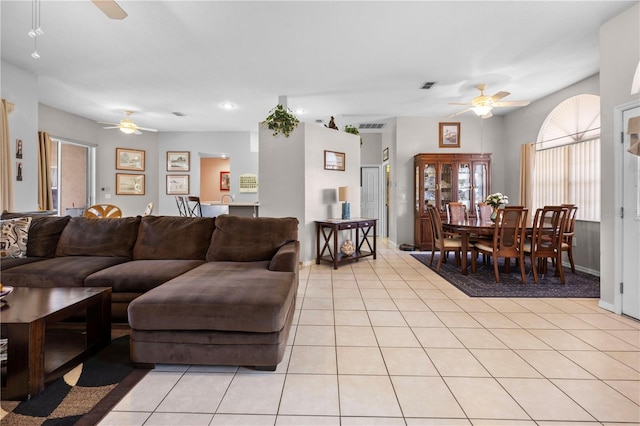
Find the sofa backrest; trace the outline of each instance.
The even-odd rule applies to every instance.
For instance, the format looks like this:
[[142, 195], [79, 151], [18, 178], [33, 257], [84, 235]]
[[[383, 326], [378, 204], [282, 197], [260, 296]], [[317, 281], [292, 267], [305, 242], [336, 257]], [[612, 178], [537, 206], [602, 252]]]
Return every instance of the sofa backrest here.
[[204, 217], [156, 216], [147, 216], [142, 218], [139, 228], [137, 240], [133, 252], [133, 260], [150, 259], [183, 259], [204, 260], [209, 247], [214, 229], [214, 218]]
[[38, 217], [33, 217], [29, 228], [26, 257], [44, 257], [49, 258], [55, 256], [58, 243], [62, 232], [70, 220], [70, 216], [59, 217], [53, 216], [42, 216]]
[[260, 217], [256, 218], [227, 215], [220, 215], [215, 218], [215, 228], [206, 257], [206, 261], [260, 261], [271, 260], [280, 247], [292, 241], [298, 241], [298, 220], [292, 217], [284, 218], [274, 218]]
[[105, 218], [101, 219], [78, 217], [71, 218], [61, 234], [56, 251], [56, 256], [72, 256], [76, 255], [91, 256], [123, 257], [132, 258], [134, 245], [136, 240], [141, 217], [114, 218]]

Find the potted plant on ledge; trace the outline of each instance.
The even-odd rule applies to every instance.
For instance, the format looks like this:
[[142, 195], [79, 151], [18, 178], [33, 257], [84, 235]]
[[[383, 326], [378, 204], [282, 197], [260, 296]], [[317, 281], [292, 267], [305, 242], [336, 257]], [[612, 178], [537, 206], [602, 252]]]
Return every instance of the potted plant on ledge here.
[[281, 132], [285, 137], [289, 137], [290, 133], [296, 128], [299, 123], [299, 121], [292, 112], [292, 111], [280, 104], [271, 110], [269, 115], [268, 115], [263, 123], [271, 130], [273, 130], [273, 136], [277, 136]]

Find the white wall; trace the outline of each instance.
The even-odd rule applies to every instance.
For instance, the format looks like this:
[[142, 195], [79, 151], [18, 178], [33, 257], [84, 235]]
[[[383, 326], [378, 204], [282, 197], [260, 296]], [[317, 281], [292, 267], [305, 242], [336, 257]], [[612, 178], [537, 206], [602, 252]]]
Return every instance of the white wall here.
[[616, 274], [622, 272], [615, 270], [615, 254], [614, 249], [618, 243], [616, 229], [617, 218], [614, 212], [618, 210], [621, 204], [616, 185], [619, 180], [619, 175], [615, 158], [616, 151], [619, 147], [619, 136], [614, 133], [614, 108], [638, 100], [638, 94], [631, 95], [630, 91], [634, 73], [640, 59], [640, 6], [637, 4], [604, 24], [600, 30], [600, 85], [601, 107], [601, 167], [602, 171], [601, 184], [601, 242], [600, 246], [601, 272], [601, 306], [614, 311], [617, 297]]
[[[11, 159], [14, 192], [13, 211], [32, 211], [38, 209], [37, 181], [38, 131], [38, 108], [37, 77], [31, 74], [2, 61], [0, 76], [1, 98], [6, 99], [15, 105], [15, 109], [9, 116]], [[23, 143], [23, 160], [15, 160], [16, 139], [21, 139]], [[21, 161], [23, 168], [23, 181], [16, 181], [16, 161]]]
[[361, 164], [373, 165], [373, 164], [382, 164], [382, 152], [385, 147], [382, 147], [382, 133], [362, 133], [361, 136], [363, 142], [361, 146]]
[[[301, 123], [288, 138], [281, 135], [273, 137], [271, 131], [260, 126], [259, 138], [260, 152], [260, 184], [261, 188], [260, 203], [260, 216], [278, 217], [289, 216], [299, 218], [299, 238], [301, 245], [300, 261], [308, 263], [316, 259], [316, 230], [315, 221], [341, 217], [341, 204], [337, 199], [337, 189], [341, 186], [348, 186], [351, 206], [351, 217], [360, 217], [360, 193], [359, 189], [360, 163], [360, 144], [359, 137], [342, 131], [338, 131], [314, 124]], [[345, 153], [345, 171], [324, 170], [324, 150], [336, 151]], [[340, 238], [350, 238], [345, 234]]]

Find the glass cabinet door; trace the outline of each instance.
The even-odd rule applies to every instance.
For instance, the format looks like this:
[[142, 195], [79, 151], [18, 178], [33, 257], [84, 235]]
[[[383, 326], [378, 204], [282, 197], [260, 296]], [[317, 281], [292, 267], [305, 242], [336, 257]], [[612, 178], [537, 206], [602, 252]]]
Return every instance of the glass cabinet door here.
[[446, 212], [446, 206], [453, 200], [452, 196], [453, 186], [453, 169], [452, 164], [448, 163], [442, 163], [440, 167], [440, 188], [439, 186], [440, 194], [440, 210], [442, 213]]
[[428, 163], [424, 165], [424, 200], [423, 211], [426, 212], [428, 205], [435, 206], [437, 188], [436, 185], [436, 165], [433, 163]]
[[470, 211], [471, 205], [471, 191], [472, 187], [471, 166], [469, 163], [460, 163], [458, 169], [458, 202], [463, 203], [466, 207], [468, 212]]
[[484, 201], [488, 195], [488, 175], [487, 164], [483, 162], [474, 164], [473, 175], [473, 189], [474, 203], [479, 203]]

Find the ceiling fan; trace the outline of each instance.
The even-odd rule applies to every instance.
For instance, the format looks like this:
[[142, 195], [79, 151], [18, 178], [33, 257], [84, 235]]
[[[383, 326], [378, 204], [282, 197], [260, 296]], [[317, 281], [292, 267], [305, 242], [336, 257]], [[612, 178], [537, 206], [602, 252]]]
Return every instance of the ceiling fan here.
[[157, 129], [147, 128], [141, 127], [135, 124], [130, 118], [132, 111], [124, 111], [127, 117], [123, 119], [119, 123], [99, 122], [97, 124], [106, 124], [110, 126], [106, 127], [103, 127], [103, 129], [118, 129], [122, 132], [126, 134], [141, 134], [141, 131], [157, 132]]
[[453, 105], [458, 105], [467, 106], [468, 108], [448, 116], [445, 118], [450, 118], [464, 113], [468, 111], [472, 111], [482, 118], [489, 118], [493, 116], [492, 109], [496, 107], [517, 107], [529, 105], [530, 101], [501, 101], [501, 99], [509, 95], [509, 92], [501, 91], [491, 96], [485, 95], [486, 84], [480, 84], [475, 87], [480, 91], [480, 95], [472, 99], [471, 103], [463, 103], [453, 102], [448, 104]]
[[113, 0], [91, 0], [106, 16], [112, 19], [122, 20], [128, 16], [126, 12]]

